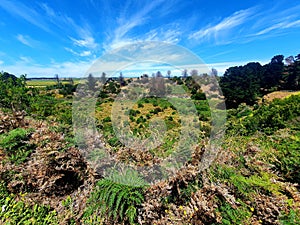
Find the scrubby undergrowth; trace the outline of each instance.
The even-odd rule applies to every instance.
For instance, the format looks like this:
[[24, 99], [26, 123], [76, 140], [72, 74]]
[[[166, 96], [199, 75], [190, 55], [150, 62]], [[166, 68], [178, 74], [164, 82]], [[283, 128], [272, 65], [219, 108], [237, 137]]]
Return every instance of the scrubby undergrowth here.
[[[189, 161], [169, 179], [149, 186], [144, 184], [141, 178], [135, 173], [126, 173], [121, 177], [115, 174], [103, 178], [101, 172], [92, 170], [72, 140], [72, 134], [63, 134], [63, 131], [71, 131], [68, 126], [53, 122], [39, 121], [26, 116], [21, 112], [11, 114], [0, 112], [0, 202], [1, 206], [0, 219], [1, 224], [155, 224], [284, 224], [300, 224], [300, 167], [299, 96], [294, 96], [287, 99], [279, 100], [254, 108], [243, 106], [236, 110], [231, 110], [228, 124], [229, 128], [219, 152], [209, 169], [199, 171], [199, 164], [208, 145], [207, 141], [200, 142]], [[108, 153], [114, 155], [117, 161], [138, 160], [142, 165], [154, 163], [156, 158], [148, 152], [136, 151], [120, 148], [116, 151], [116, 147], [104, 142], [104, 146], [110, 146]], [[109, 123], [108, 118], [103, 124]], [[144, 101], [144, 107], [148, 106]]]

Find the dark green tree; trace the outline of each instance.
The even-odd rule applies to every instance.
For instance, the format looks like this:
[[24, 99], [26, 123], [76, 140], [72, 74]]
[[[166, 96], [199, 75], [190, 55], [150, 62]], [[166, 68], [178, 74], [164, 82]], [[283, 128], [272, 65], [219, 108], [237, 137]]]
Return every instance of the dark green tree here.
[[235, 108], [241, 103], [245, 103], [252, 106], [260, 95], [260, 85], [261, 79], [264, 73], [263, 67], [258, 63], [251, 62], [244, 66], [235, 67], [231, 67], [227, 69], [224, 75], [220, 80], [220, 85], [222, 89], [223, 93], [225, 97], [226, 105], [229, 108]]
[[297, 59], [290, 63], [285, 67], [283, 75], [284, 85], [284, 89], [291, 90], [299, 90], [300, 88], [300, 54], [295, 57]]
[[282, 88], [281, 86], [282, 78], [284, 67], [284, 62], [283, 64], [284, 56], [282, 55], [277, 55], [272, 58], [270, 63], [265, 65], [264, 67], [265, 71], [263, 77], [261, 85], [262, 87], [262, 92], [265, 93], [271, 92], [271, 91], [280, 89]]

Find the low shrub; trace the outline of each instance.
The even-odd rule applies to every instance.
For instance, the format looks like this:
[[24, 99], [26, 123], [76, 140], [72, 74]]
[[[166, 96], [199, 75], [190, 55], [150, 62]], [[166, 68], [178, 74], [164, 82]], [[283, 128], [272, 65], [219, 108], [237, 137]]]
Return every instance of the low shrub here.
[[4, 152], [9, 158], [13, 163], [19, 164], [25, 161], [27, 158], [31, 153], [35, 146], [29, 142], [30, 135], [32, 131], [33, 130], [26, 130], [21, 128], [17, 128], [17, 129], [12, 130], [9, 132], [0, 136], [0, 144], [1, 148], [3, 148]]

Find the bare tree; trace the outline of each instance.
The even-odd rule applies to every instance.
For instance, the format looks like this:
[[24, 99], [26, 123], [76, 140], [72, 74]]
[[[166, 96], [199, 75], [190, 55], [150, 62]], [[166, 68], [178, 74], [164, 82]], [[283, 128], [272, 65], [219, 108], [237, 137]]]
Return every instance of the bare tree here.
[[87, 81], [88, 89], [92, 91], [94, 91], [96, 86], [96, 80], [91, 73], [88, 75]]
[[159, 71], [157, 71], [156, 75], [153, 76], [150, 83], [150, 94], [156, 96], [163, 96], [166, 92], [166, 88], [165, 81], [163, 77], [161, 72]]
[[212, 76], [218, 76], [218, 71], [214, 68], [212, 68], [211, 73]]
[[182, 73], [182, 77], [185, 78], [187, 78], [188, 74], [188, 70], [186, 69], [184, 69]]
[[171, 76], [171, 70], [168, 70], [167, 73], [167, 78], [170, 78]]
[[60, 83], [58, 74], [55, 74], [55, 78], [58, 85]]
[[73, 78], [70, 77], [69, 79], [69, 83], [72, 85], [74, 85], [74, 81]]
[[119, 77], [119, 82], [121, 86], [124, 86], [125, 84], [124, 77], [122, 72], [120, 72]]
[[105, 84], [106, 80], [106, 73], [104, 72], [102, 72], [101, 79], [101, 83], [104, 84]]
[[197, 69], [194, 69], [190, 71], [190, 75], [193, 76], [198, 76], [198, 74], [199, 74]]
[[156, 77], [163, 77], [161, 72], [159, 70], [158, 72], [157, 70]]

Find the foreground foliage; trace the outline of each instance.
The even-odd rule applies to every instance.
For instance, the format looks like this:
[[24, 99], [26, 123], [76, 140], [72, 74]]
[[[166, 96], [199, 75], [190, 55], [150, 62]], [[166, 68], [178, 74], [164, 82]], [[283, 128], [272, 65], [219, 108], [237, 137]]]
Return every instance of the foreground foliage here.
[[26, 203], [24, 198], [25, 194], [20, 195], [21, 199], [17, 200], [17, 196], [9, 193], [5, 187], [5, 185], [2, 181], [0, 184], [0, 204], [2, 208], [0, 212], [0, 220], [1, 224], [9, 225], [11, 224], [22, 225], [20, 224], [37, 225], [58, 225], [59, 223], [57, 219], [57, 212], [49, 207], [50, 206], [45, 206], [36, 204], [32, 204]]
[[93, 224], [100, 221], [99, 217], [105, 219], [114, 223], [126, 221], [133, 225], [136, 221], [138, 207], [140, 207], [144, 199], [143, 191], [145, 184], [138, 176], [138, 174], [132, 171], [128, 170], [121, 175], [115, 172], [111, 174], [108, 178], [105, 178], [97, 182], [96, 186], [96, 190], [92, 193], [88, 202], [88, 206], [84, 215], [84, 223]]
[[[138, 174], [128, 169], [105, 174], [102, 167], [97, 169], [91, 168], [82, 155], [90, 151], [95, 153], [95, 158], [109, 154], [118, 162], [152, 166], [159, 162], [156, 156], [166, 156], [173, 151], [181, 122], [175, 107], [164, 99], [152, 97], [141, 98], [132, 109], [126, 109], [126, 105], [122, 105], [129, 117], [129, 125], [136, 136], [146, 136], [150, 120], [156, 118], [164, 119], [169, 134], [164, 143], [154, 151], [144, 151], [140, 149], [126, 149], [114, 134], [110, 114], [111, 105], [115, 96], [125, 87], [116, 81], [109, 81], [97, 100], [96, 117], [96, 127], [105, 134], [96, 138], [95, 142], [88, 140], [80, 151], [74, 141], [70, 127], [71, 121], [71, 104], [70, 97], [75, 89], [73, 85], [58, 84], [53, 86], [31, 89], [17, 79], [7, 75], [6, 79], [10, 79], [9, 85], [0, 90], [0, 94], [7, 97], [1, 103], [0, 122], [0, 219], [1, 224], [147, 224], [268, 224], [299, 224], [300, 214], [299, 172], [300, 168], [299, 95], [254, 106], [241, 105], [236, 109], [229, 111], [228, 130], [217, 155], [209, 169], [199, 171], [202, 158], [209, 145], [206, 137], [210, 130], [210, 116], [208, 104], [198, 86], [189, 78], [173, 78], [176, 82], [182, 84], [187, 91], [191, 93], [199, 118], [191, 122], [200, 124], [203, 139], [198, 142], [191, 157], [172, 177], [149, 186], [145, 184]], [[11, 90], [18, 90], [25, 96], [11, 95]], [[90, 89], [95, 88], [97, 81], [90, 80]], [[24, 112], [15, 110], [19, 101], [26, 103], [18, 109]], [[145, 173], [152, 173], [151, 169]]]

